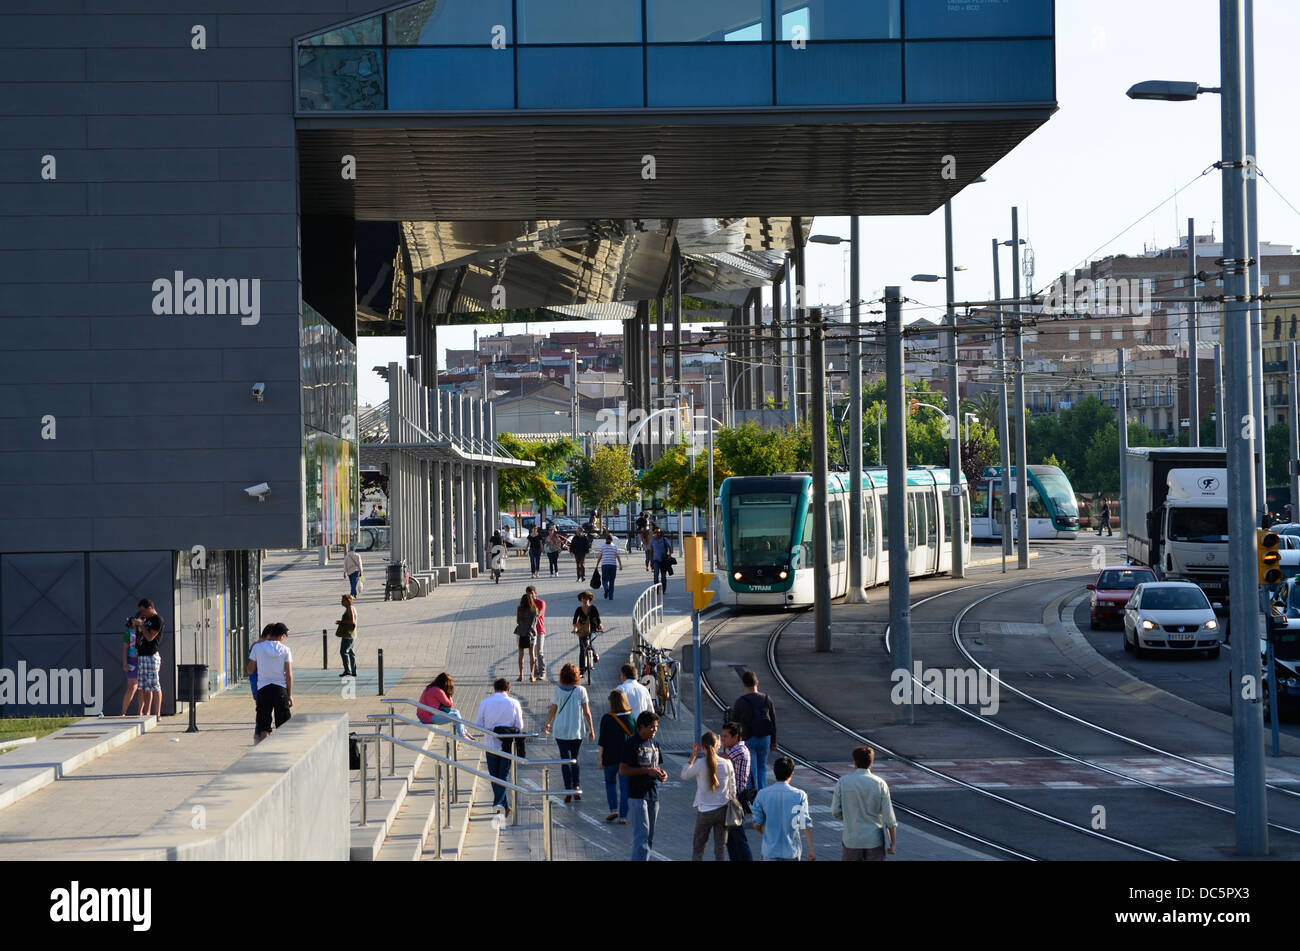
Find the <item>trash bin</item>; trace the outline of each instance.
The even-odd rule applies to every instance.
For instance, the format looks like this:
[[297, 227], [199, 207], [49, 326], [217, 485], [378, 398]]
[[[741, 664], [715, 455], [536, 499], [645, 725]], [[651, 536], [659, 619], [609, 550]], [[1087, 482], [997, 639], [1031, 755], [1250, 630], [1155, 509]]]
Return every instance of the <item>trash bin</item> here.
[[[208, 668], [207, 664], [178, 664], [177, 669], [177, 679], [176, 700], [184, 702], [206, 702], [209, 698], [209, 689]], [[197, 696], [191, 698], [191, 683]]]
[[397, 600], [401, 600], [405, 598], [407, 571], [405, 559], [398, 563], [386, 565], [385, 602], [391, 597]]

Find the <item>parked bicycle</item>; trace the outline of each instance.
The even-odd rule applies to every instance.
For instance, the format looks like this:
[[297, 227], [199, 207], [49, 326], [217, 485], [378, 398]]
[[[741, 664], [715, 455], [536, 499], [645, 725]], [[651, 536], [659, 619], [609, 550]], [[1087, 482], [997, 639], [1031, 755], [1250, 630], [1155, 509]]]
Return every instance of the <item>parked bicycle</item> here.
[[655, 712], [660, 716], [677, 717], [677, 701], [679, 694], [678, 684], [680, 665], [668, 648], [657, 648], [647, 643], [643, 643], [637, 655], [641, 659], [638, 668], [643, 673], [639, 679], [651, 694]]

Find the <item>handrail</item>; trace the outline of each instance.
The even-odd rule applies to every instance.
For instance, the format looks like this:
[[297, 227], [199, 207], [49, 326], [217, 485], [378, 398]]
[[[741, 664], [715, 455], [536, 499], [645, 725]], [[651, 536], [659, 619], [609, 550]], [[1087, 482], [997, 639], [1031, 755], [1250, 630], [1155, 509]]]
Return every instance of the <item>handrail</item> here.
[[[377, 719], [403, 722], [407, 724], [425, 727], [433, 734], [475, 746], [487, 752], [491, 752], [504, 758], [529, 765], [575, 765], [576, 759], [537, 760], [519, 756], [496, 749], [467, 738], [459, 737], [451, 733], [446, 733], [429, 724], [425, 724], [421, 721], [395, 714], [376, 713], [367, 715], [367, 719]], [[524, 734], [497, 734], [491, 731], [484, 732], [499, 738], [514, 738]], [[537, 736], [535, 733], [528, 736]]]
[[638, 652], [648, 632], [663, 623], [663, 591], [660, 585], [652, 583], [638, 598], [634, 605], [632, 613], [633, 631], [633, 649]]
[[[515, 822], [518, 818], [518, 797], [521, 793], [527, 796], [541, 796], [543, 812], [543, 836], [545, 859], [550, 862], [553, 854], [551, 808], [551, 799], [556, 796], [571, 794], [571, 790], [549, 788], [549, 767], [543, 766], [542, 789], [531, 789], [505, 779], [500, 779], [463, 764], [452, 758], [443, 756], [387, 734], [376, 732], [372, 734], [353, 734], [353, 739], [367, 741], [388, 740], [393, 747], [399, 745], [416, 753], [430, 758], [441, 765], [443, 770], [442, 784], [444, 789], [448, 787], [453, 767], [509, 789], [515, 796]], [[367, 784], [365, 746], [361, 745], [361, 824], [366, 825]], [[436, 854], [441, 858], [442, 817], [437, 814], [441, 809], [442, 797], [435, 797]], [[377, 778], [381, 773], [377, 759], [376, 772]], [[446, 809], [450, 813], [450, 798]]]
[[[458, 723], [468, 728], [473, 728], [498, 737], [506, 736], [530, 739], [539, 738], [543, 735], [534, 733], [524, 734], [498, 734], [491, 730], [487, 730], [476, 723], [470, 722], [435, 708], [422, 704], [417, 701], [403, 698], [384, 698], [379, 702], [392, 704], [399, 703], [406, 703], [434, 714], [447, 722]], [[460, 737], [455, 738], [463, 742], [473, 743], [473, 741]]]

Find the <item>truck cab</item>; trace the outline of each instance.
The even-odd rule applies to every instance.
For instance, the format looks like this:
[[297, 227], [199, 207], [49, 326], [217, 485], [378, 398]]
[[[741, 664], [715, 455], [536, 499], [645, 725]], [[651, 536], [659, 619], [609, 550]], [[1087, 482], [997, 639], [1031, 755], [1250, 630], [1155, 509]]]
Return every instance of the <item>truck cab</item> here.
[[1228, 520], [1225, 469], [1189, 468], [1169, 470], [1164, 505], [1149, 516], [1160, 521], [1155, 534], [1162, 542], [1156, 568], [1166, 579], [1191, 581], [1201, 587], [1212, 600], [1226, 600], [1228, 593]]

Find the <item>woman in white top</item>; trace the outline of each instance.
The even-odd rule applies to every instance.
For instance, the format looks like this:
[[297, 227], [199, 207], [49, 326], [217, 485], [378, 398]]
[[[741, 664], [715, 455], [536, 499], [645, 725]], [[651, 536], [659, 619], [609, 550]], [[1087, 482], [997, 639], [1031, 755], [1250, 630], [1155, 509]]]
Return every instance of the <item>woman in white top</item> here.
[[615, 580], [618, 569], [622, 568], [621, 556], [619, 548], [614, 542], [612, 534], [607, 532], [604, 537], [604, 543], [599, 551], [599, 564], [605, 599], [612, 600]]
[[[579, 673], [574, 664], [568, 663], [561, 669], [560, 680], [549, 708], [543, 732], [550, 735], [554, 723], [554, 734], [559, 750], [560, 758], [577, 760], [582, 742], [583, 725], [585, 721], [587, 735], [594, 741], [596, 736], [587, 693], [579, 682]], [[567, 803], [574, 799], [581, 800], [582, 792], [579, 782], [579, 766], [576, 761], [573, 765], [561, 766], [565, 789], [573, 792], [563, 800]]]
[[694, 746], [690, 760], [682, 775], [683, 779], [695, 778], [698, 784], [694, 804], [698, 810], [693, 840], [692, 861], [701, 861], [711, 830], [714, 834], [715, 861], [724, 861], [726, 852], [727, 830], [725, 823], [728, 803], [736, 794], [733, 766], [727, 757], [718, 755], [718, 739], [712, 732], [706, 732], [701, 738], [701, 743]]

